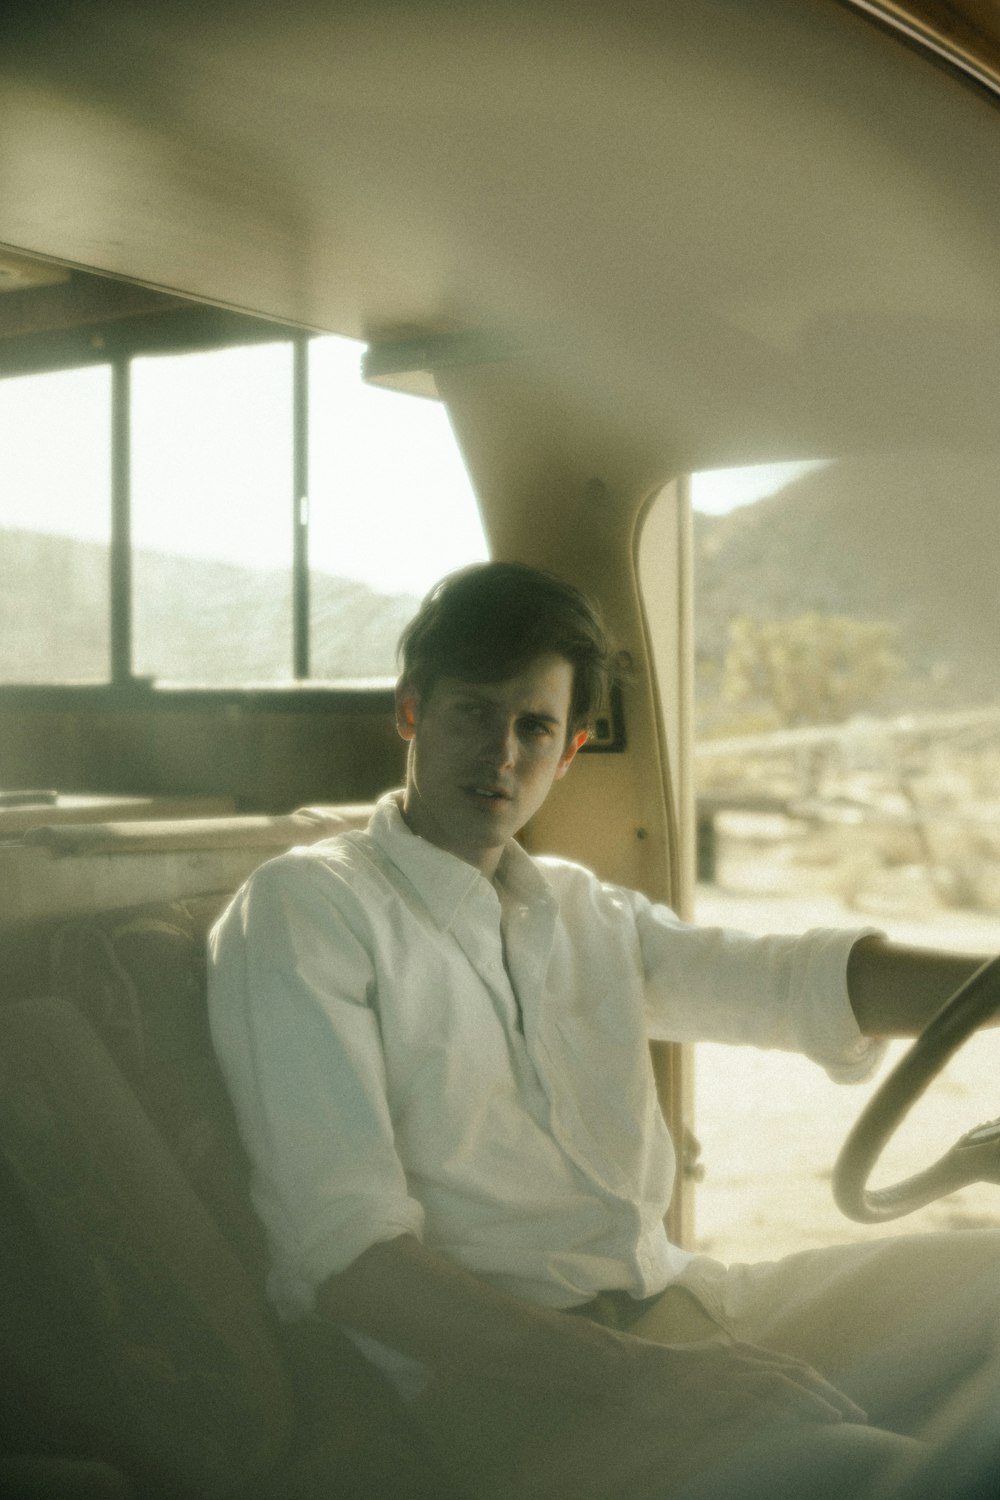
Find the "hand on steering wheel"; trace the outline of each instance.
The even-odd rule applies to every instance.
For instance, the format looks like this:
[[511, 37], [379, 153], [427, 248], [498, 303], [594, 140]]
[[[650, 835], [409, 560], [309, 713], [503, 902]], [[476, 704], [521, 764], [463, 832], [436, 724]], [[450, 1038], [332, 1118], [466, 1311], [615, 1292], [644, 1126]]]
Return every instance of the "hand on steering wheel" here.
[[946, 1194], [975, 1181], [1000, 1182], [1000, 1119], [978, 1127], [964, 1136], [930, 1168], [892, 1186], [872, 1191], [865, 1186], [881, 1151], [911, 1106], [972, 1032], [1000, 1010], [1000, 957], [983, 964], [949, 999], [872, 1097], [845, 1141], [833, 1171], [833, 1193], [838, 1206], [846, 1216], [860, 1222], [881, 1222], [903, 1216]]

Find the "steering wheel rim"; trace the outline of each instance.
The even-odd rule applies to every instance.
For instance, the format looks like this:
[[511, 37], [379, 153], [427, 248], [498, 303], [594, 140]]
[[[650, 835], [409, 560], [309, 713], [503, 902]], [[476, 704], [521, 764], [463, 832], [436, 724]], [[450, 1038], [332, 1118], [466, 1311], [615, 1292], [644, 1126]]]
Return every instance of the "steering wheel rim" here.
[[867, 1182], [884, 1147], [914, 1103], [970, 1034], [1000, 1009], [1000, 956], [985, 963], [949, 998], [873, 1095], [845, 1140], [833, 1171], [833, 1197], [845, 1216], [859, 1222], [880, 1223], [902, 1216], [973, 1181], [1000, 1181], [1000, 1122], [971, 1131], [929, 1168], [891, 1186], [875, 1190], [867, 1189]]

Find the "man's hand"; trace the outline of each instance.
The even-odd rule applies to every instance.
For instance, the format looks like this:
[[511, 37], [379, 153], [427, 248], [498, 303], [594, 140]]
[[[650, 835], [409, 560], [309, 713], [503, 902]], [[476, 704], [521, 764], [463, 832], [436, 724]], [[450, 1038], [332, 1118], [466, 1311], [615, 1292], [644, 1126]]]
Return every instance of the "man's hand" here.
[[602, 1402], [580, 1404], [528, 1448], [518, 1469], [510, 1478], [512, 1488], [526, 1500], [605, 1500], [611, 1495], [658, 1493], [666, 1475], [673, 1484], [736, 1456], [756, 1438], [845, 1421], [863, 1423], [866, 1415], [848, 1398], [802, 1361], [753, 1345], [731, 1341], [723, 1335], [693, 1344], [663, 1345], [626, 1335], [617, 1335], [623, 1355], [621, 1377]]
[[670, 1407], [684, 1408], [686, 1422], [711, 1426], [722, 1423], [754, 1425], [787, 1417], [830, 1423], [843, 1421], [866, 1422], [866, 1415], [854, 1402], [801, 1360], [754, 1345], [719, 1337], [692, 1344], [658, 1344], [642, 1339], [630, 1339], [631, 1389], [609, 1393], [613, 1400], [641, 1408], [649, 1405], [661, 1413]]

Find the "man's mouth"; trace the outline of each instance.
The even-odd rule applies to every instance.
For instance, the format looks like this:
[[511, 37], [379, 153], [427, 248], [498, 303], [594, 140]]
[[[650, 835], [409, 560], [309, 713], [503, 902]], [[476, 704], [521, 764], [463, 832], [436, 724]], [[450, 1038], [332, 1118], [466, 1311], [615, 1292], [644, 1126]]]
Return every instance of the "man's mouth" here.
[[498, 803], [511, 800], [511, 794], [502, 787], [484, 785], [470, 784], [465, 787], [466, 792], [477, 798]]

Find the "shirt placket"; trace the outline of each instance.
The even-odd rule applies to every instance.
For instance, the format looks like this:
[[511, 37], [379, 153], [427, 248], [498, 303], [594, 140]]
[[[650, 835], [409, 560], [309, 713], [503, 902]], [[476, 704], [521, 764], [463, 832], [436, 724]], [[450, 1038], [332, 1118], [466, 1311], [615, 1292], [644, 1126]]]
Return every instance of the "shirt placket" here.
[[487, 990], [507, 1035], [520, 1028], [520, 1011], [511, 981], [505, 968], [500, 923], [500, 906], [494, 890], [488, 888], [471, 893], [464, 904], [465, 909], [457, 914], [452, 927], [453, 935], [480, 982]]
[[581, 1144], [584, 1137], [574, 1125], [576, 1114], [559, 1062], [560, 1049], [548, 1043], [560, 996], [546, 993], [546, 980], [555, 932], [556, 910], [551, 900], [543, 899], [531, 904], [521, 903], [514, 906], [510, 915], [511, 940], [508, 947], [508, 960], [523, 1008], [525, 1048], [548, 1105], [548, 1129], [567, 1159], [603, 1196], [608, 1194]]

